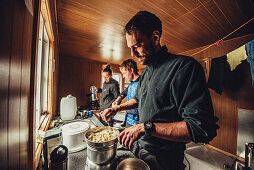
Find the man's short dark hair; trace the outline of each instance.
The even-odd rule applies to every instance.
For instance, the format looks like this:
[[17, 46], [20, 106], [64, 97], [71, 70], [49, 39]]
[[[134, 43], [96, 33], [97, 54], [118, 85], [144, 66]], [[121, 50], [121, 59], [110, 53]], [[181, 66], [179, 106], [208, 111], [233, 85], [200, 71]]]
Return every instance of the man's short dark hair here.
[[155, 15], [154, 14], [147, 11], [139, 11], [136, 15], [132, 17], [130, 21], [126, 24], [125, 28], [125, 32], [129, 34], [129, 35], [136, 31], [138, 31], [142, 34], [143, 34], [148, 38], [150, 38], [153, 32], [153, 31], [158, 30], [161, 37], [162, 31], [162, 24], [160, 19]]
[[129, 71], [130, 73], [131, 71], [131, 67], [133, 69], [135, 74], [139, 74], [138, 73], [137, 63], [132, 59], [128, 59], [124, 61], [123, 61], [120, 67], [120, 68], [124, 68], [123, 67]]

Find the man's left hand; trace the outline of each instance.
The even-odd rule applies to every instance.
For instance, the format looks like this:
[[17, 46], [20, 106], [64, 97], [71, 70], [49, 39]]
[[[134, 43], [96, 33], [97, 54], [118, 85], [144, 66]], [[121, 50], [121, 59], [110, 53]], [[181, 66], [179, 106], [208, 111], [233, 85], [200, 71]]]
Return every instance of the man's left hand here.
[[119, 136], [119, 140], [120, 144], [122, 144], [124, 146], [129, 148], [130, 149], [134, 141], [135, 141], [142, 137], [145, 133], [144, 126], [143, 128], [143, 123], [139, 124], [138, 124], [127, 128], [122, 131]]

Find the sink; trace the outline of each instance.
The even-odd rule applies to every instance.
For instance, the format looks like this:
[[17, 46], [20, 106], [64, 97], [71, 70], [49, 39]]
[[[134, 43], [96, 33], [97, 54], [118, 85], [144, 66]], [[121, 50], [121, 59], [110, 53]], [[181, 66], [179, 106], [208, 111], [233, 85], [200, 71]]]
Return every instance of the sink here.
[[190, 169], [192, 170], [220, 170], [231, 169], [235, 163], [235, 158], [228, 156], [222, 153], [212, 149], [208, 147], [203, 144], [198, 144], [190, 143], [186, 145], [186, 147], [184, 163], [186, 166], [186, 168], [184, 169], [188, 170], [190, 166]]

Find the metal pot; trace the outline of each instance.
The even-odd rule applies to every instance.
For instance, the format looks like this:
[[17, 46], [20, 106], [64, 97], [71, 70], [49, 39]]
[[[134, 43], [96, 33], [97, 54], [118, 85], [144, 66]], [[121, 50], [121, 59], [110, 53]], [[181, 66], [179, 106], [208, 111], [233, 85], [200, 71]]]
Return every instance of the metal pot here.
[[101, 165], [106, 164], [115, 158], [117, 145], [118, 140], [117, 139], [119, 135], [119, 131], [117, 129], [113, 128], [111, 128], [114, 132], [115, 133], [115, 137], [113, 140], [105, 142], [93, 142], [89, 140], [88, 141], [88, 136], [92, 133], [101, 131], [105, 129], [107, 129], [110, 127], [97, 127], [87, 131], [85, 135], [85, 139], [87, 144], [87, 158], [93, 163]]
[[117, 168], [117, 170], [150, 170], [149, 166], [143, 161], [141, 159], [135, 158], [128, 158], [120, 162]]

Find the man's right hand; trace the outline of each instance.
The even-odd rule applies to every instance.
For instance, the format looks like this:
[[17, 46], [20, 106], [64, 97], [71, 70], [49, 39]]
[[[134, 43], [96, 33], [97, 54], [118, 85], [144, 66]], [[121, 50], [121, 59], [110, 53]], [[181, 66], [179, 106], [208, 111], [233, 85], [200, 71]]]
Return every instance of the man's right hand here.
[[121, 100], [121, 97], [119, 97], [112, 103], [112, 107], [113, 107], [119, 104]]
[[100, 114], [103, 120], [106, 121], [110, 118], [116, 115], [117, 111], [121, 110], [120, 109], [120, 106], [119, 105], [115, 105], [117, 106], [113, 106], [112, 108], [105, 109], [104, 111], [100, 112]]
[[118, 102], [116, 101], [115, 100], [112, 104], [112, 107], [116, 106]]
[[131, 99], [131, 100], [127, 102], [120, 105], [116, 105], [111, 108], [105, 109], [104, 111], [100, 112], [100, 114], [103, 120], [106, 121], [110, 118], [114, 116], [115, 116], [118, 111], [127, 110], [134, 109], [138, 107], [138, 104], [136, 100], [135, 99]]

